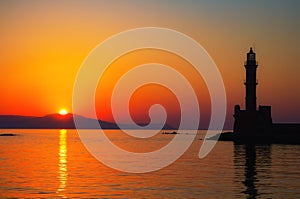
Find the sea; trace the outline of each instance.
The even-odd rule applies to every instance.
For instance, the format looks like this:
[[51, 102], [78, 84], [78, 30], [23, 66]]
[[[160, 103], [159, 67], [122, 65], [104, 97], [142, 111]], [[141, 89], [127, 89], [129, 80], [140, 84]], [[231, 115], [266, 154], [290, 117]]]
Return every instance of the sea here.
[[[219, 141], [208, 155], [200, 160], [198, 154], [206, 131], [198, 131], [193, 142], [180, 158], [170, 165], [156, 171], [144, 173], [130, 173], [113, 169], [96, 159], [85, 147], [81, 141], [76, 130], [61, 129], [53, 130], [30, 130], [26, 129], [12, 130], [1, 129], [0, 133], [14, 133], [18, 136], [0, 136], [0, 198], [182, 198], [281, 198], [300, 198], [300, 145], [258, 145], [254, 146], [246, 145], [236, 145], [232, 142]], [[150, 138], [136, 139], [119, 130], [106, 130], [105, 134], [114, 144], [125, 150], [141, 153], [150, 152], [158, 149], [171, 141], [175, 135], [159, 133]], [[191, 132], [187, 131], [177, 135], [182, 142], [188, 141], [188, 136], [194, 136]], [[91, 129], [90, 134], [97, 132]]]

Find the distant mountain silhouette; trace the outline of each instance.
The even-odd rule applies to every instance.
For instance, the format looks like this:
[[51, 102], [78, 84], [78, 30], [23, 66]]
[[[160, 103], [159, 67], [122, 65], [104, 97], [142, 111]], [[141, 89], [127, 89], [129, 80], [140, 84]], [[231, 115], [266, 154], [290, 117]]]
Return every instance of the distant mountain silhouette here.
[[[82, 128], [91, 129], [93, 128], [88, 124], [94, 123], [97, 120], [103, 129], [119, 129], [118, 125], [114, 123], [88, 118], [82, 116], [70, 114], [65, 115], [55, 114], [51, 114], [41, 117], [28, 116], [10, 115], [0, 115], [0, 129], [75, 129], [75, 126], [73, 118], [76, 117], [83, 125], [79, 126]], [[173, 129], [170, 125], [165, 125], [163, 129]], [[132, 129], [134, 125], [127, 124], [129, 125], [125, 125], [128, 129]], [[141, 126], [145, 126], [142, 123]]]

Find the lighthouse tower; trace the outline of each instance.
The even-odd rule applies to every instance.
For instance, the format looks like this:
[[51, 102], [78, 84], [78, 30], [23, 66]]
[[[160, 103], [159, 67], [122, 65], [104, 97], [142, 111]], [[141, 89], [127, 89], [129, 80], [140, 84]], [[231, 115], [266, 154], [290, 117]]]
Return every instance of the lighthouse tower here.
[[258, 66], [256, 59], [256, 55], [251, 47], [250, 50], [247, 54], [247, 59], [245, 62], [244, 66], [246, 70], [246, 81], [244, 82], [245, 86], [246, 93], [245, 102], [245, 110], [241, 110], [239, 105], [236, 105], [234, 109], [234, 119], [235, 117], [234, 125], [234, 129], [235, 137], [236, 141], [247, 142], [254, 139], [255, 140], [259, 135], [259, 139], [263, 139], [262, 136], [268, 135], [271, 131], [272, 125], [271, 110], [271, 106], [259, 106], [257, 110], [256, 95], [256, 85], [257, 87], [256, 72]]
[[246, 79], [244, 83], [246, 92], [245, 103], [245, 110], [241, 109], [239, 105], [235, 105], [234, 110], [234, 120], [233, 133], [225, 133], [220, 136], [221, 140], [232, 140], [236, 143], [247, 144], [256, 144], [260, 143], [264, 144], [279, 143], [300, 143], [300, 124], [292, 124], [284, 123], [278, 124], [272, 122], [271, 106], [265, 105], [261, 105], [257, 106], [256, 97], [256, 86], [257, 88], [256, 72], [258, 66], [256, 60], [256, 55], [251, 47], [248, 53], [244, 66], [246, 70]]
[[246, 111], [256, 111], [256, 106], [257, 108], [256, 101], [256, 88], [257, 84], [256, 75], [256, 70], [258, 66], [256, 60], [256, 55], [253, 51], [251, 47], [250, 50], [247, 54], [247, 59], [245, 63], [246, 73], [246, 80], [244, 84], [245, 84], [246, 90], [246, 99], [245, 103]]

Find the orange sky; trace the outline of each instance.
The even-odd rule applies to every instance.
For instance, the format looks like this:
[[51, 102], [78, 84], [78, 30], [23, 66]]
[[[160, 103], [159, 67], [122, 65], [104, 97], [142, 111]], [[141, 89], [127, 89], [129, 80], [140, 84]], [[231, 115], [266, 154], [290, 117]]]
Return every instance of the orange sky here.
[[[78, 70], [82, 62], [91, 50], [102, 41], [112, 35], [128, 29], [149, 26], [156, 26], [174, 29], [188, 35], [199, 42], [208, 52], [216, 63], [222, 75], [227, 93], [228, 107], [228, 123], [232, 123], [232, 110], [235, 103], [244, 106], [244, 85], [245, 73], [243, 65], [246, 53], [254, 44], [259, 64], [258, 71], [258, 104], [267, 104], [272, 105], [273, 117], [274, 121], [291, 122], [300, 122], [300, 90], [298, 86], [300, 69], [297, 58], [300, 51], [300, 26], [298, 21], [300, 14], [297, 9], [300, 5], [297, 1], [253, 1], [249, 2], [217, 1], [157, 1], [146, 2], [138, 1], [116, 1], [112, 2], [92, 1], [0, 1], [0, 56], [0, 114], [34, 115], [39, 116], [55, 112], [62, 108], [66, 108], [71, 111], [73, 84]], [[111, 116], [108, 109], [109, 95], [101, 95], [102, 89], [109, 91], [114, 82], [118, 77], [116, 70], [120, 74], [134, 65], [150, 61], [162, 62], [178, 69], [188, 77], [194, 88], [203, 107], [202, 114], [208, 116], [210, 103], [205, 86], [199, 77], [195, 78], [194, 73], [183, 60], [165, 52], [152, 52], [147, 51], [133, 53], [114, 62], [103, 81], [108, 78], [110, 83], [105, 83], [104, 87], [99, 86], [96, 97], [97, 101], [97, 113], [100, 118], [110, 120]], [[145, 110], [152, 102], [160, 101], [168, 106], [171, 114], [170, 118], [176, 120], [178, 116], [173, 109], [178, 105], [170, 93], [163, 89], [156, 86], [148, 86], [143, 91], [138, 91], [133, 97], [130, 109], [134, 118], [147, 118], [144, 114]], [[150, 95], [160, 90], [164, 98], [150, 99]], [[138, 92], [147, 93], [144, 97]], [[139, 59], [134, 58], [135, 54]]]
[[[188, 79], [193, 88], [194, 89], [199, 101], [201, 111], [203, 118], [208, 118], [210, 115], [210, 101], [209, 94], [203, 79], [191, 65], [185, 60], [171, 53], [162, 50], [145, 49], [141, 50], [135, 51], [122, 56], [113, 62], [103, 76], [98, 85], [96, 96], [97, 109], [98, 117], [109, 121], [113, 121], [111, 110], [111, 104], [110, 106], [112, 92], [117, 82], [121, 76], [134, 67], [146, 63], [160, 63], [172, 67], [177, 70]], [[169, 117], [168, 122], [171, 123], [179, 122], [180, 113], [180, 107], [176, 97], [170, 90], [162, 86], [153, 84], [149, 84], [138, 89], [133, 95], [130, 102], [130, 111], [135, 121], [142, 123], [145, 121], [149, 122], [148, 111], [151, 105], [156, 104], [162, 104], [169, 113]], [[203, 124], [207, 124], [207, 119], [203, 121]]]

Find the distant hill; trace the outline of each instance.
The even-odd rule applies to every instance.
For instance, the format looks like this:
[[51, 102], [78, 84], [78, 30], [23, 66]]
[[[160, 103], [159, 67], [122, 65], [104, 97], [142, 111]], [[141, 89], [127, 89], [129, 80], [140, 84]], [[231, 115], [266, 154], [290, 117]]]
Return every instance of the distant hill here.
[[[51, 114], [41, 117], [26, 116], [10, 115], [0, 115], [0, 129], [75, 129], [75, 126], [73, 118], [76, 117], [77, 120], [81, 121], [82, 126], [81, 124], [80, 128], [91, 129], [98, 128], [92, 126], [95, 122], [95, 121], [100, 123], [102, 129], [119, 129], [118, 125], [114, 123], [88, 118], [82, 116], [70, 114], [65, 115], [55, 114]], [[163, 129], [173, 129], [171, 126], [165, 125]], [[127, 129], [132, 129], [132, 125], [126, 125]]]

